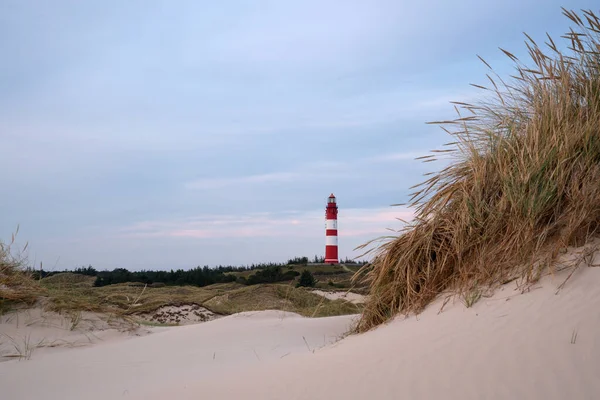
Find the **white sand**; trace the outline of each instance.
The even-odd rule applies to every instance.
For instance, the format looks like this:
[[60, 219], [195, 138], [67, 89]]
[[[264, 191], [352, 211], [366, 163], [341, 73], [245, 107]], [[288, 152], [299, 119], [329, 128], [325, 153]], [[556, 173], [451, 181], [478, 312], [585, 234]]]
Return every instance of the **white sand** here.
[[152, 312], [134, 314], [139, 319], [153, 323], [160, 324], [186, 325], [210, 321], [218, 318], [218, 315], [203, 307], [197, 304], [185, 304], [187, 305], [171, 306], [164, 306]]
[[157, 329], [140, 326], [109, 316], [91, 312], [81, 312], [69, 314], [59, 314], [54, 312], [44, 311], [40, 305], [39, 307], [12, 312], [0, 316], [0, 362], [16, 359], [32, 359], [44, 353], [59, 351], [65, 348], [83, 347], [129, 337], [143, 336]]
[[86, 399], [147, 398], [158, 391], [167, 388], [184, 391], [187, 385], [201, 381], [225, 379], [229, 385], [249, 371], [273, 360], [281, 361], [293, 354], [306, 353], [337, 341], [349, 328], [352, 317], [309, 319], [294, 314], [277, 311], [265, 311], [254, 313], [243, 313], [200, 324], [168, 328], [144, 337], [122, 341], [106, 343], [82, 349], [73, 349], [37, 356], [28, 361], [12, 361], [0, 363], [0, 386], [3, 399]]
[[442, 298], [417, 317], [399, 318], [368, 333], [352, 336], [313, 352], [308, 350], [304, 335], [311, 350], [332, 341], [346, 330], [352, 317], [310, 319], [273, 311], [236, 315], [201, 324], [170, 328], [144, 337], [42, 355], [28, 361], [0, 363], [0, 386], [3, 399], [192, 399], [544, 399], [600, 399], [600, 268], [583, 267], [577, 270], [557, 295], [555, 291], [571, 271], [567, 270], [544, 278], [526, 294], [515, 289], [515, 282], [504, 286], [490, 298], [483, 298], [469, 310], [458, 301], [447, 305], [439, 315]]
[[316, 290], [312, 290], [311, 292], [318, 295], [322, 296], [328, 299], [333, 300], [342, 299], [355, 304], [364, 303], [366, 302], [366, 296], [360, 294], [347, 291], [330, 291]]

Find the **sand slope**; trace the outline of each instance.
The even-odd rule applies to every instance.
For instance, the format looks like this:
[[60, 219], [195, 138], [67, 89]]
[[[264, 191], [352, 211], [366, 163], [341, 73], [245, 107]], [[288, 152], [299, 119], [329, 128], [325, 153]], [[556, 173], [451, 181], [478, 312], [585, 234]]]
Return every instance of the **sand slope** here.
[[2, 399], [88, 399], [147, 398], [159, 389], [184, 390], [190, 383], [223, 379], [229, 385], [253, 368], [270, 360], [281, 360], [295, 353], [305, 353], [336, 341], [349, 329], [353, 317], [309, 319], [295, 314], [276, 311], [254, 312], [243, 313], [201, 324], [161, 329], [148, 336], [101, 344], [85, 349], [68, 349], [50, 354], [41, 354], [27, 361], [12, 361], [0, 363], [0, 384]]
[[572, 276], [565, 287], [556, 294], [557, 288], [572, 270], [566, 270], [545, 278], [522, 295], [515, 282], [504, 286], [491, 297], [481, 299], [473, 308], [467, 308], [459, 301], [449, 303], [439, 315], [442, 298], [417, 317], [399, 318], [368, 333], [351, 336], [320, 349], [315, 349], [335, 341], [350, 326], [353, 316], [311, 319], [274, 311], [240, 314], [196, 325], [167, 328], [148, 336], [41, 355], [29, 361], [0, 363], [0, 385], [3, 399], [204, 399], [568, 399], [600, 399], [600, 268], [580, 267]]
[[41, 355], [49, 352], [62, 351], [66, 348], [83, 347], [131, 337], [143, 336], [157, 329], [152, 327], [137, 326], [130, 322], [102, 314], [85, 311], [71, 314], [65, 313], [61, 314], [44, 310], [41, 305], [33, 308], [17, 310], [0, 316], [0, 363], [16, 358], [27, 359], [34, 359]]
[[[468, 310], [461, 304], [448, 305], [438, 316], [441, 302], [434, 304], [417, 318], [400, 318], [371, 332], [347, 338], [333, 346], [314, 354], [300, 355], [248, 373], [234, 386], [224, 385], [224, 381], [198, 382], [179, 392], [178, 399], [196, 399], [201, 394], [213, 399], [410, 399], [600, 399], [600, 268], [581, 267], [570, 279], [565, 287], [556, 295], [556, 290], [570, 271], [564, 271], [554, 277], [547, 277], [525, 294], [515, 290], [515, 284], [508, 284], [489, 298], [485, 298]], [[157, 394], [153, 399], [164, 398], [166, 391]], [[595, 264], [600, 264], [600, 258], [596, 257]], [[578, 336], [573, 344], [574, 331]]]

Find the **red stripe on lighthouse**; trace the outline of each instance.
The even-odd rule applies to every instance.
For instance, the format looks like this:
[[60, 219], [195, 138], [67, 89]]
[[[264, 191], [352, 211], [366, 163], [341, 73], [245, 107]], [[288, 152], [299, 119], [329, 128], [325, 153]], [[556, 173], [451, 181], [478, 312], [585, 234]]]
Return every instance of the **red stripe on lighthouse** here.
[[326, 210], [326, 240], [325, 259], [325, 263], [339, 264], [338, 253], [337, 223], [337, 216], [338, 210], [335, 197], [332, 193], [328, 198]]

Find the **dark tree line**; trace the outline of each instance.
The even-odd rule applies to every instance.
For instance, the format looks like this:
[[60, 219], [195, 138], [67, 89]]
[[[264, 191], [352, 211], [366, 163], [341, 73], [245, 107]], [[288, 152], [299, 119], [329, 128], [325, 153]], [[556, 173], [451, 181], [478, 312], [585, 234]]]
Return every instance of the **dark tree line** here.
[[[150, 270], [130, 271], [124, 268], [118, 268], [100, 271], [91, 266], [77, 268], [73, 270], [51, 271], [29, 269], [35, 279], [45, 278], [60, 273], [73, 273], [96, 277], [94, 286], [103, 286], [120, 283], [137, 282], [146, 284], [161, 283], [168, 285], [187, 285], [206, 286], [216, 283], [235, 282], [250, 285], [262, 283], [270, 283], [294, 280], [300, 274], [296, 271], [290, 270], [283, 272], [283, 267], [290, 267], [300, 265], [308, 265], [309, 257], [296, 257], [291, 259], [286, 263], [262, 263], [245, 266], [224, 266], [220, 265], [214, 268], [206, 266], [187, 270], [182, 269], [165, 271], [161, 270], [157, 271]], [[257, 271], [247, 278], [234, 276], [228, 273], [250, 271]], [[316, 255], [310, 262], [317, 263], [324, 263], [324, 258]], [[365, 262], [357, 262], [347, 258], [342, 262], [352, 264], [362, 264]]]
[[224, 267], [210, 268], [206, 266], [202, 268], [198, 267], [190, 270], [150, 271], [141, 271], [131, 272], [126, 269], [118, 268], [111, 271], [104, 271], [98, 272], [96, 277], [95, 286], [102, 286], [120, 283], [131, 282], [138, 282], [146, 284], [163, 283], [166, 285], [188, 285], [205, 286], [217, 283], [236, 282], [247, 285], [253, 285], [263, 283], [272, 283], [293, 280], [296, 276], [300, 275], [297, 271], [291, 270], [283, 272], [281, 265], [269, 265], [261, 268], [254, 268], [256, 272], [247, 278], [241, 277], [237, 277], [228, 272], [239, 272], [249, 269], [233, 269], [229, 267]]
[[358, 260], [350, 259], [347, 257], [343, 260], [341, 260], [339, 261], [343, 264], [350, 264], [363, 265], [367, 264], [367, 261], [362, 260]]
[[[323, 264], [325, 263], [325, 257], [316, 255], [309, 261], [309, 257], [296, 257], [292, 259], [289, 259], [287, 265], [307, 265], [308, 263]], [[340, 260], [341, 263], [346, 264], [353, 264], [362, 265], [368, 263], [365, 261], [358, 261], [347, 257], [343, 260]]]
[[213, 269], [206, 266], [204, 267], [198, 267], [190, 270], [150, 271], [139, 271], [131, 272], [123, 268], [118, 268], [111, 271], [102, 271], [97, 273], [96, 277], [95, 286], [103, 286], [120, 283], [131, 282], [138, 282], [146, 284], [161, 283], [168, 285], [188, 285], [205, 286], [216, 283], [232, 282], [236, 280], [236, 277], [226, 272], [232, 272], [223, 267]]
[[322, 256], [315, 255], [312, 261], [314, 263], [325, 263], [325, 258], [326, 257]]
[[277, 265], [278, 266], [271, 266], [264, 269], [259, 270], [247, 278], [241, 277], [237, 279], [237, 282], [242, 284], [251, 285], [263, 283], [271, 283], [294, 280], [296, 276], [300, 275], [300, 273], [294, 270], [290, 270], [283, 272], [281, 266]]
[[287, 263], [289, 265], [307, 265], [309, 260], [308, 261], [308, 257], [296, 257], [292, 259], [289, 259]]

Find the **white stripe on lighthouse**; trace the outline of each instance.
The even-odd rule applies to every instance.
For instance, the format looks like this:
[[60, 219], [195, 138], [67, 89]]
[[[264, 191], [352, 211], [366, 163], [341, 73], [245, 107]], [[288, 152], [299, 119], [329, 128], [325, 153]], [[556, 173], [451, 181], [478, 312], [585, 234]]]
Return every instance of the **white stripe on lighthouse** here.
[[337, 229], [337, 220], [327, 219], [326, 222], [326, 229], [328, 230]]
[[337, 246], [338, 244], [338, 237], [336, 236], [326, 236], [326, 246]]

